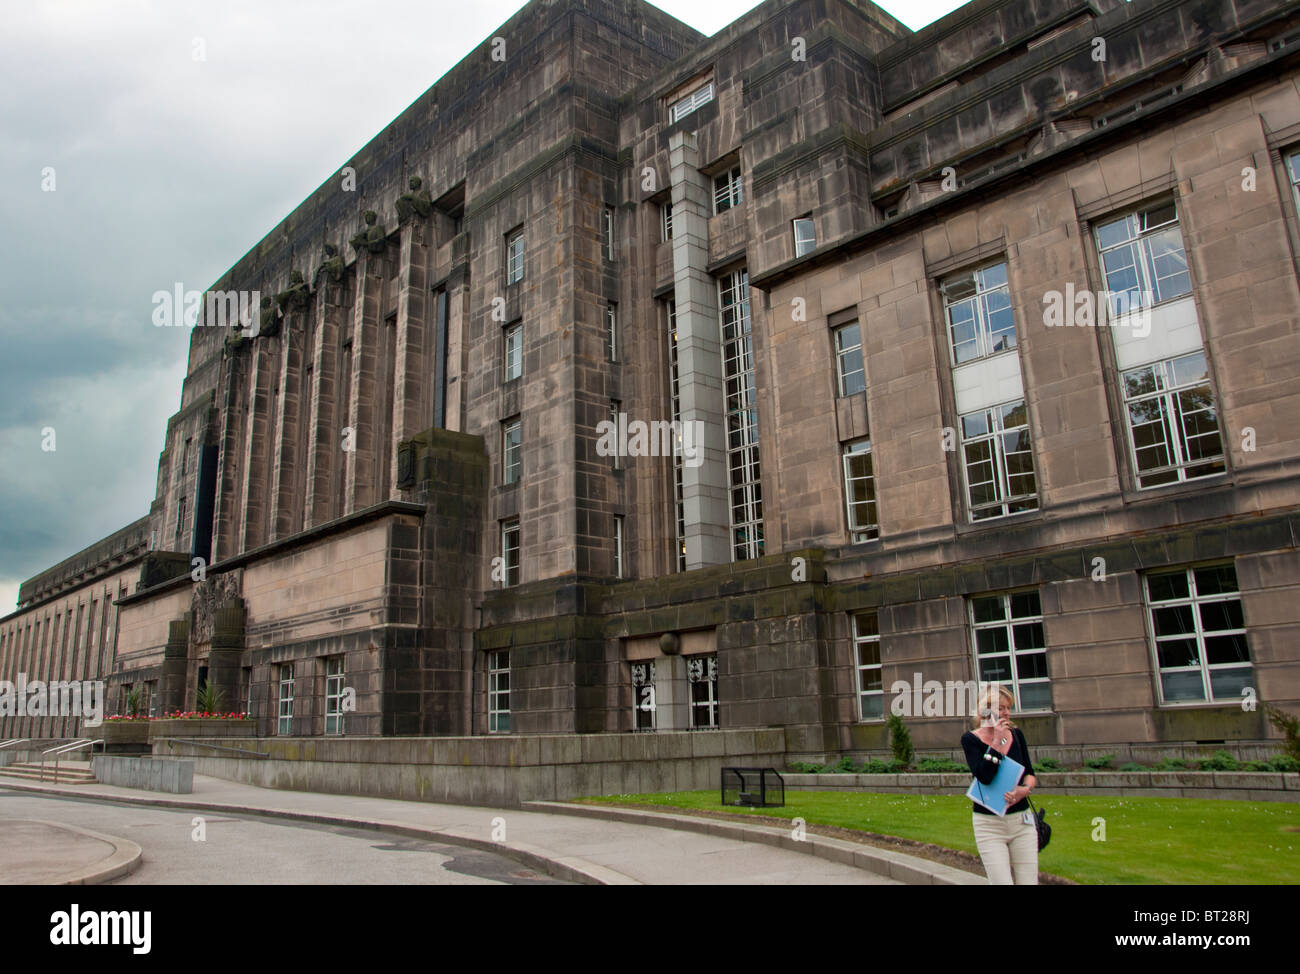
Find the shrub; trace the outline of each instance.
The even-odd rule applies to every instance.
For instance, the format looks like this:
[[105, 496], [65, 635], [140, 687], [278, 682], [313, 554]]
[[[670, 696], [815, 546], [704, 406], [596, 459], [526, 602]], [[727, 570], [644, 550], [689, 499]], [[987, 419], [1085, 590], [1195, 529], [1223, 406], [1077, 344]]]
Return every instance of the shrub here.
[[126, 695], [126, 707], [128, 715], [133, 718], [139, 716], [141, 696], [141, 691], [138, 687], [130, 690]]
[[1115, 753], [1106, 755], [1096, 756], [1085, 759], [1084, 764], [1085, 768], [1092, 770], [1099, 770], [1108, 769], [1110, 765], [1116, 757]]
[[1240, 764], [1227, 750], [1218, 750], [1211, 758], [1201, 760], [1196, 764], [1199, 771], [1234, 771], [1239, 769]]
[[853, 761], [847, 756], [843, 756], [832, 768], [832, 773], [855, 773], [855, 768]]
[[209, 681], [205, 681], [203, 685], [198, 689], [196, 696], [197, 709], [202, 712], [215, 713], [221, 712], [224, 702], [225, 694], [223, 690], [214, 687]]
[[1153, 770], [1170, 771], [1186, 770], [1188, 766], [1186, 760], [1178, 757], [1165, 757], [1153, 766]]
[[969, 766], [946, 758], [924, 758], [919, 761], [918, 770], [925, 772], [942, 772], [946, 773], [969, 772]]
[[1270, 722], [1284, 734], [1285, 741], [1284, 746], [1287, 757], [1296, 762], [1300, 762], [1300, 719], [1270, 704], [1264, 704], [1264, 710]]
[[890, 746], [894, 761], [904, 768], [908, 767], [912, 764], [915, 752], [910, 735], [900, 716], [891, 712], [888, 719], [888, 724], [890, 735]]
[[818, 773], [821, 765], [810, 762], [791, 762], [789, 766], [790, 770], [795, 773], [806, 774]]
[[1281, 755], [1273, 759], [1271, 763], [1274, 771], [1293, 773], [1300, 772], [1300, 760], [1288, 755]]
[[1242, 764], [1239, 770], [1251, 772], [1272, 772], [1277, 770], [1271, 761], [1265, 760], [1260, 761], [1249, 761]]
[[1139, 763], [1130, 761], [1121, 765], [1117, 770], [1123, 772], [1143, 772], [1147, 770], [1145, 766]]
[[1063, 766], [1059, 760], [1050, 757], [1046, 757], [1039, 760], [1034, 767], [1038, 770], [1053, 772], [1061, 770]]

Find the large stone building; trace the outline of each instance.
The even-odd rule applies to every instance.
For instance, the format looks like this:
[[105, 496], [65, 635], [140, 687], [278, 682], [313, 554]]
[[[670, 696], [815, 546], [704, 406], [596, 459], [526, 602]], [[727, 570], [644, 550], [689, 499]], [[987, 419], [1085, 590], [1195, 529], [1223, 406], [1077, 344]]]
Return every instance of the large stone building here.
[[[18, 610], [0, 620], [0, 676], [107, 678], [115, 709], [127, 688], [146, 688], [151, 710], [190, 709], [204, 680], [253, 713], [260, 735], [442, 735], [783, 726], [791, 755], [879, 749], [897, 682], [1003, 679], [1016, 691], [1018, 719], [1040, 743], [1262, 741], [1275, 734], [1250, 698], [1292, 707], [1300, 700], [1300, 233], [1300, 6], [1275, 0], [976, 0], [915, 34], [866, 0], [769, 0], [709, 39], [640, 0], [533, 0], [405, 111], [212, 286], [267, 299], [238, 329], [219, 326], [225, 299], [210, 302], [193, 334], [179, 411], [169, 421], [149, 516], [23, 584]], [[950, 746], [962, 718], [923, 710], [908, 721], [919, 746]], [[74, 720], [6, 718], [0, 736], [72, 735]]]

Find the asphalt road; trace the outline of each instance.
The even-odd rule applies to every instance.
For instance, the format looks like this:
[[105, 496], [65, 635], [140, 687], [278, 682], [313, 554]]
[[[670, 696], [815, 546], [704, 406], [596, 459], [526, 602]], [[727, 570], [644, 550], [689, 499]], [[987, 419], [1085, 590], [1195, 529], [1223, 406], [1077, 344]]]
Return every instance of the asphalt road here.
[[[188, 884], [251, 884], [566, 885], [501, 856], [470, 849], [365, 830], [242, 815], [232, 816], [39, 795], [0, 789], [0, 817], [40, 820], [71, 825], [135, 841], [143, 849], [143, 862], [135, 872], [114, 882], [125, 885]], [[196, 839], [196, 817], [203, 818], [202, 840]]]

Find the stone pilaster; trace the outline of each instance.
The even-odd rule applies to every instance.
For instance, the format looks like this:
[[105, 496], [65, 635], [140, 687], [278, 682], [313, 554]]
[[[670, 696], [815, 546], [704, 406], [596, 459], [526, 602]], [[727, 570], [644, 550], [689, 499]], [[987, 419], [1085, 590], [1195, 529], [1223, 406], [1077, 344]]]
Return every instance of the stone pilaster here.
[[672, 182], [674, 283], [676, 314], [680, 415], [683, 425], [703, 423], [703, 443], [696, 443], [699, 463], [683, 463], [683, 498], [687, 570], [730, 561], [728, 489], [724, 436], [725, 409], [716, 285], [706, 270], [708, 262], [708, 219], [711, 191], [707, 180], [699, 171], [695, 133], [677, 132], [670, 137], [670, 173]]
[[187, 619], [169, 621], [168, 638], [164, 648], [161, 677], [159, 683], [160, 705], [160, 714], [185, 709], [185, 696], [188, 659], [189, 623]]
[[433, 375], [429, 362], [429, 351], [432, 345], [432, 297], [428, 291], [427, 270], [429, 249], [425, 241], [428, 231], [423, 220], [414, 219], [402, 228], [399, 257], [395, 382], [392, 392], [394, 404], [389, 442], [383, 445], [389, 466], [389, 498], [400, 499], [403, 492], [397, 488], [397, 443], [413, 436], [430, 426], [432, 418], [430, 391]]
[[326, 276], [322, 276], [315, 294], [315, 318], [317, 325], [313, 332], [313, 346], [310, 351], [313, 373], [305, 421], [309, 424], [303, 526], [304, 530], [332, 518], [334, 498], [333, 488], [335, 467], [342, 462], [342, 430], [334, 419], [338, 414], [338, 401], [343, 385], [338, 371], [340, 367], [339, 345], [342, 317], [347, 313], [345, 284], [331, 284]]
[[350, 398], [347, 414], [352, 449], [344, 451], [345, 501], [342, 514], [363, 509], [375, 503], [377, 498], [373, 473], [375, 469], [377, 419], [375, 406], [377, 394], [377, 354], [380, 338], [379, 313], [384, 284], [385, 260], [383, 256], [362, 252], [356, 262], [357, 286], [353, 310]]

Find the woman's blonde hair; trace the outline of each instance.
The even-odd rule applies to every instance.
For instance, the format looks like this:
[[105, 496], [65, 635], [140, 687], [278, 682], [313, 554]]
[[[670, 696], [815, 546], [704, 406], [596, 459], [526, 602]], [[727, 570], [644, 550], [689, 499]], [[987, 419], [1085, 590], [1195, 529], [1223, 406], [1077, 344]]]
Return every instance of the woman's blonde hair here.
[[[1014, 695], [1009, 687], [995, 682], [983, 684], [977, 699], [977, 703], [973, 717], [973, 727], [978, 727], [982, 724], [981, 713], [987, 709], [997, 712], [1001, 700], [1005, 699], [1011, 708], [1015, 707]], [[1010, 722], [1012, 728], [1016, 727], [1015, 722]]]

